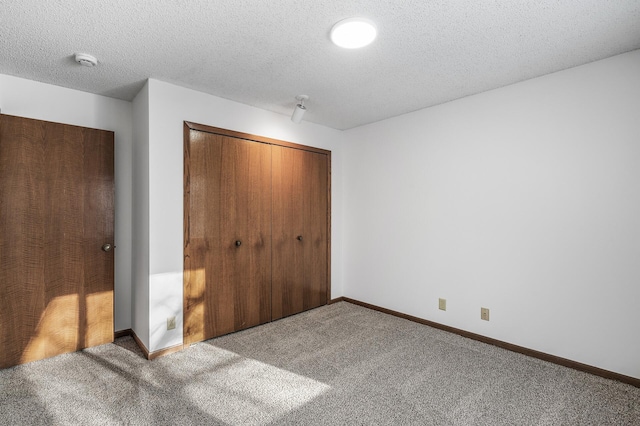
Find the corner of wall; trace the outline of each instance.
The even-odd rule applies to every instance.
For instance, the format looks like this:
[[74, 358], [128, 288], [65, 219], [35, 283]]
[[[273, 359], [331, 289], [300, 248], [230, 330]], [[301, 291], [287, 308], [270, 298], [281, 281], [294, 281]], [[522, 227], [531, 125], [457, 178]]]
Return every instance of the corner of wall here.
[[132, 328], [145, 347], [149, 348], [149, 209], [149, 91], [147, 82], [133, 101], [133, 143], [132, 156], [133, 178], [132, 246]]

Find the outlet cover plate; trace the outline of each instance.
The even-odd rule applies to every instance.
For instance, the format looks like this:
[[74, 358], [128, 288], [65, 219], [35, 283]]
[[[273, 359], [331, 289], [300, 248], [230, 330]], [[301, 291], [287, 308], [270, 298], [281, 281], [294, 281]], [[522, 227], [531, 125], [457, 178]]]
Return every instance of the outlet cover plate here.
[[445, 311], [446, 311], [446, 299], [440, 298], [439, 299], [439, 309]]
[[489, 309], [487, 308], [481, 308], [481, 318], [482, 320], [489, 321]]
[[167, 330], [171, 330], [176, 328], [176, 317], [174, 316], [167, 318]]

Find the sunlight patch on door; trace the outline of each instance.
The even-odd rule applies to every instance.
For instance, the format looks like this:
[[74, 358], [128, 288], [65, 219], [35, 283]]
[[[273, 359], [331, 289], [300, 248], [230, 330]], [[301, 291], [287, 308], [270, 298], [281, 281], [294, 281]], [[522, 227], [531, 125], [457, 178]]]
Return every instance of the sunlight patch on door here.
[[59, 296], [54, 298], [48, 303], [28, 344], [22, 353], [20, 363], [24, 363], [63, 353], [76, 351], [78, 348], [78, 329], [79, 323], [78, 294], [67, 294], [69, 295]]
[[113, 291], [105, 291], [90, 294], [86, 296], [86, 317], [85, 338], [84, 347], [90, 347], [109, 342], [113, 340]]

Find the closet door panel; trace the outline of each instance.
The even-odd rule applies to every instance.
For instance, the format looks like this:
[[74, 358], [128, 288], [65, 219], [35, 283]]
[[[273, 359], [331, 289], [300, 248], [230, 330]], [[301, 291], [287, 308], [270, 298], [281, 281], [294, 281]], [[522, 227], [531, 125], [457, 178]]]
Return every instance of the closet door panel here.
[[328, 160], [327, 155], [279, 146], [274, 146], [272, 150], [273, 176], [273, 271], [272, 294], [272, 319], [277, 319], [326, 304], [327, 298], [327, 288], [328, 176]]
[[[304, 172], [304, 167], [302, 151], [273, 145], [272, 150], [273, 180], [273, 221], [272, 304], [272, 320], [278, 319], [304, 310], [304, 254], [302, 242], [304, 241], [304, 218], [301, 212], [304, 204], [302, 179]], [[303, 240], [298, 240], [298, 236], [302, 236]]]
[[185, 262], [185, 344], [229, 333], [270, 321], [271, 307], [270, 289], [271, 275], [271, 159], [268, 145], [225, 136], [191, 130], [189, 152], [190, 161], [189, 180], [189, 223]]
[[304, 175], [304, 191], [305, 203], [303, 211], [304, 235], [309, 237], [303, 240], [304, 258], [304, 273], [305, 281], [303, 298], [304, 298], [304, 310], [321, 306], [327, 304], [327, 296], [328, 228], [328, 159], [326, 155], [309, 152], [305, 152], [304, 159], [304, 167], [306, 171]]

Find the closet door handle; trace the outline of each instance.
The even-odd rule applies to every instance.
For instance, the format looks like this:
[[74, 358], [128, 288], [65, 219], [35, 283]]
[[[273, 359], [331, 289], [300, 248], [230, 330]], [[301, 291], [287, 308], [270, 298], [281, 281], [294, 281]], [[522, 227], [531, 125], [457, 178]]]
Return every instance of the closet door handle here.
[[235, 243], [236, 247], [240, 247], [242, 243], [240, 240], [236, 240]]
[[297, 238], [298, 241], [302, 241], [303, 240], [303, 236], [299, 235]]

